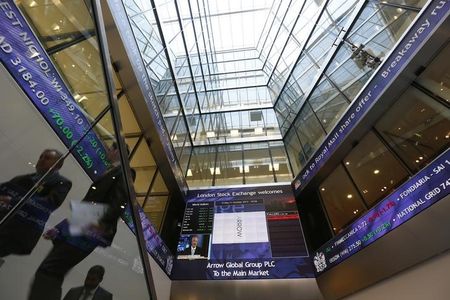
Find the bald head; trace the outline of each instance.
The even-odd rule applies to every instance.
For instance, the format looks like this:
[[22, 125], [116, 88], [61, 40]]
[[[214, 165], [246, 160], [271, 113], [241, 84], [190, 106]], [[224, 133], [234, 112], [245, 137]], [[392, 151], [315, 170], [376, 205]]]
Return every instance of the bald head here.
[[63, 164], [63, 160], [58, 161], [63, 155], [61, 152], [55, 149], [45, 149], [41, 154], [35, 166], [37, 173], [43, 174], [47, 172], [54, 164], [55, 166], [55, 170], [59, 170], [62, 166]]

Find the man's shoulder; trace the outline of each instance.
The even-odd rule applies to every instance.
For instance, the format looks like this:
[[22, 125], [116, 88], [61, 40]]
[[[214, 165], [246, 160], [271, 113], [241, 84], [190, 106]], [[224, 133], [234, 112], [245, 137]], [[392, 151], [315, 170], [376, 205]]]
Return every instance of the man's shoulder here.
[[110, 292], [99, 286], [96, 292], [96, 295], [102, 296], [103, 298], [108, 299], [112, 299], [112, 294]]
[[72, 184], [71, 180], [58, 173], [57, 175], [56, 173], [55, 180], [55, 181], [59, 181], [61, 183], [65, 183]]
[[81, 290], [85, 287], [81, 286], [77, 286], [79, 287], [74, 287], [69, 290], [69, 292], [73, 291], [71, 292]]
[[83, 288], [83, 286], [78, 286], [80, 287], [74, 287], [69, 290], [63, 299], [63, 300], [67, 300], [76, 299], [70, 297], [79, 296], [80, 295]]

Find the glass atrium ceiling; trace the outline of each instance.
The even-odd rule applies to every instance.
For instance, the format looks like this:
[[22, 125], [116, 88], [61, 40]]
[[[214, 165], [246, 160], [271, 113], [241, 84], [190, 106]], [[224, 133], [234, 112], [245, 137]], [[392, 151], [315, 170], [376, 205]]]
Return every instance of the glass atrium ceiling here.
[[[190, 187], [249, 183], [288, 182], [299, 171], [346, 109], [410, 24], [426, 1], [422, 0], [279, 0], [271, 1], [227, 0], [122, 0], [157, 98], [178, 159]], [[272, 147], [281, 150], [273, 152]]]
[[[207, 19], [208, 24], [202, 33], [204, 39], [211, 40], [211, 45], [215, 48], [207, 49], [215, 53], [228, 52], [245, 49], [256, 49], [261, 36], [264, 25], [268, 17], [271, 6], [280, 1], [258, 0], [233, 0], [229, 1], [219, 0], [205, 1], [201, 0], [196, 3], [195, 1], [177, 1], [183, 26], [188, 27], [193, 22], [197, 22], [201, 19]], [[156, 1], [159, 16], [166, 40], [173, 40], [176, 35], [180, 33], [178, 19], [174, 1]], [[170, 49], [177, 56], [185, 56], [186, 54], [182, 43], [172, 43]], [[185, 34], [187, 44], [192, 45], [196, 38], [187, 31]], [[192, 54], [196, 53], [195, 49], [187, 49]], [[202, 28], [197, 28], [196, 31], [202, 31]]]

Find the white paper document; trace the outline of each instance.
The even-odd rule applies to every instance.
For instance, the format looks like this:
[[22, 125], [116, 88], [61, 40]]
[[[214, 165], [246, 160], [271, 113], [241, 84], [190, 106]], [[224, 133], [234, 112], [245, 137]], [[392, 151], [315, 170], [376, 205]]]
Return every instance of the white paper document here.
[[85, 229], [90, 225], [94, 224], [98, 224], [98, 222], [105, 213], [107, 209], [107, 205], [98, 203], [83, 202], [75, 201], [71, 201], [71, 208], [72, 212], [71, 217], [69, 221], [69, 230], [70, 234], [75, 236], [82, 235]]

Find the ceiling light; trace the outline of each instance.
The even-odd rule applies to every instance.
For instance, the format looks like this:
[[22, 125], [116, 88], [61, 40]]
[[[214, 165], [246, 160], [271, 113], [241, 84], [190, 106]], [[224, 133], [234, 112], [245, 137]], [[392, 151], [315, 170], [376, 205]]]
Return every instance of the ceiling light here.
[[239, 130], [237, 129], [233, 129], [231, 130], [230, 131], [230, 136], [235, 137], [239, 136]]
[[34, 0], [29, 3], [29, 7], [33, 7], [37, 6], [36, 0], [35, 2]]
[[217, 167], [214, 169], [215, 168], [210, 168], [210, 171], [211, 175], [214, 175], [214, 171], [215, 169], [215, 174], [218, 175], [222, 174], [221, 173], [220, 169], [221, 168]]
[[210, 131], [206, 132], [206, 134], [207, 138], [211, 138], [215, 137], [215, 133], [213, 131]]
[[325, 191], [325, 188], [323, 187], [322, 186], [321, 191]]
[[249, 173], [249, 167], [247, 164], [245, 167], [244, 165], [244, 169], [242, 166], [239, 166], [239, 169], [240, 173], [244, 173], [242, 172], [245, 171], [245, 173]]
[[173, 140], [171, 141], [176, 141], [178, 139], [176, 134], [172, 135], [171, 139]]
[[192, 171], [193, 170], [189, 169], [187, 171], [187, 175], [185, 176], [189, 177], [193, 176]]
[[415, 160], [416, 164], [417, 163], [421, 162], [419, 160]]
[[349, 199], [350, 199], [354, 196], [352, 194], [348, 194], [347, 197]]
[[59, 31], [60, 30], [60, 26], [58, 24], [54, 24], [52, 28], [54, 31]]
[[375, 174], [379, 174], [380, 172], [380, 170], [376, 169], [372, 172]]
[[83, 96], [77, 100], [80, 104], [82, 101], [89, 99], [85, 96]]
[[350, 162], [348, 161], [344, 163], [347, 165], [350, 165]]
[[263, 128], [259, 127], [256, 127], [254, 130], [254, 132], [256, 135], [263, 134]]
[[420, 155], [419, 160], [423, 160], [423, 156], [421, 156]]
[[271, 164], [269, 164], [269, 171], [274, 171], [272, 170], [279, 171], [279, 163], [274, 163], [273, 166], [273, 168]]

